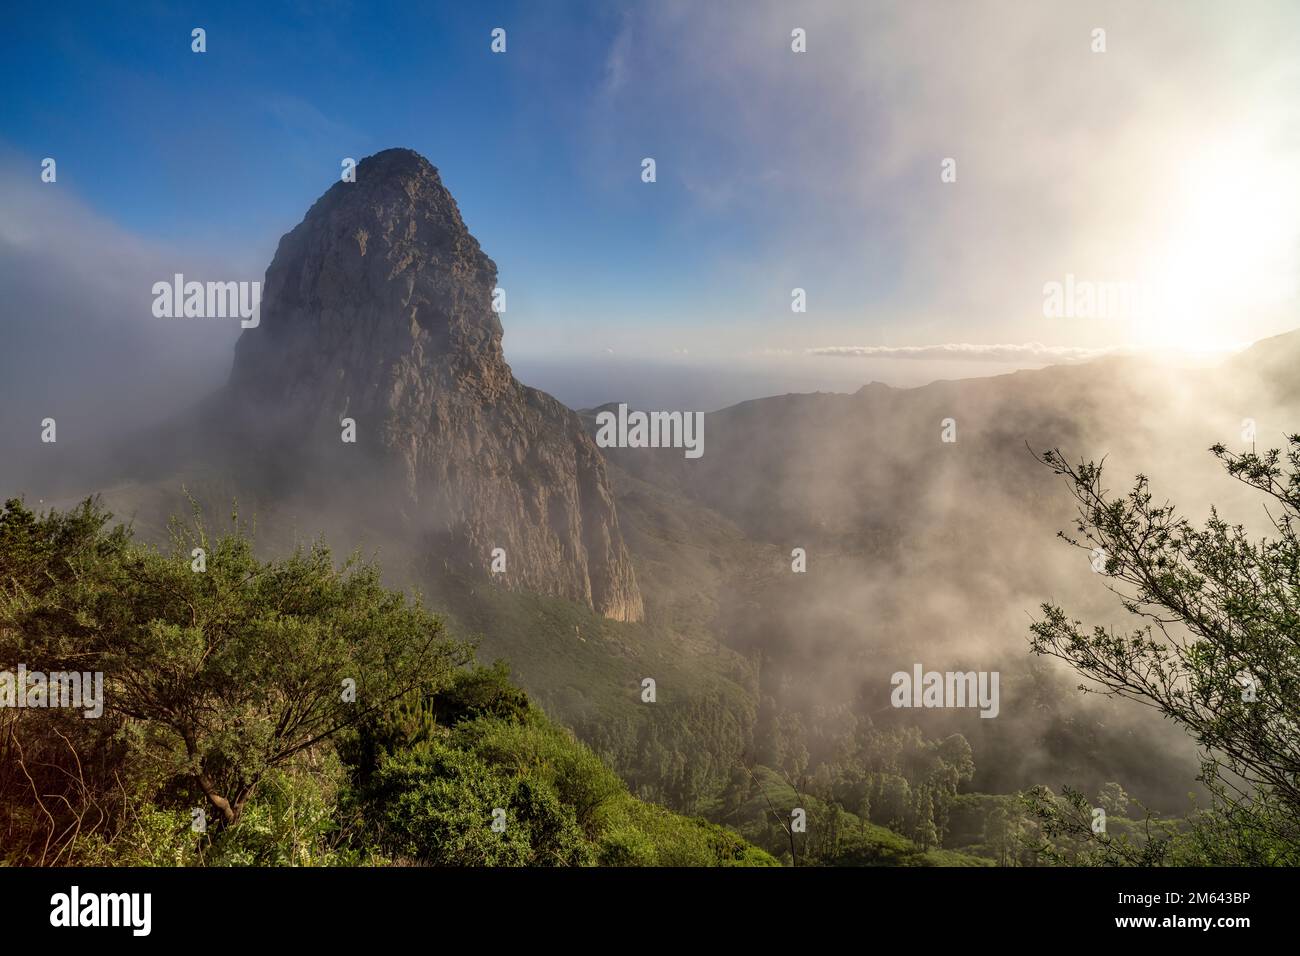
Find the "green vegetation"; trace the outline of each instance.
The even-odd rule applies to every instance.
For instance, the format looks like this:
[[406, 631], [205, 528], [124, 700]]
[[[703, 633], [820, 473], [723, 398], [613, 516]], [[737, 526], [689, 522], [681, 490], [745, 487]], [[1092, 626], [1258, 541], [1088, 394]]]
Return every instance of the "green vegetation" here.
[[[1293, 703], [1300, 688], [1300, 541], [1300, 435], [1286, 452], [1234, 454], [1215, 448], [1231, 475], [1272, 498], [1274, 536], [1258, 542], [1214, 514], [1201, 530], [1154, 501], [1144, 478], [1123, 498], [1109, 497], [1096, 464], [1070, 465], [1055, 451], [1042, 459], [1069, 481], [1080, 509], [1074, 545], [1105, 554], [1105, 569], [1125, 608], [1143, 620], [1131, 634], [1084, 626], [1049, 604], [1032, 627], [1034, 653], [1067, 661], [1100, 692], [1145, 703], [1186, 728], [1199, 745], [1211, 804], [1180, 817], [1160, 816], [1133, 800], [1117, 782], [999, 794], [972, 792], [976, 752], [961, 732], [928, 737], [914, 726], [876, 724], [845, 705], [790, 708], [763, 663], [719, 646], [702, 626], [708, 610], [692, 606], [681, 629], [667, 612], [647, 624], [616, 624], [570, 603], [445, 574], [431, 580], [446, 619], [382, 585], [376, 565], [353, 559], [338, 567], [320, 544], [273, 560], [260, 559], [236, 517], [229, 531], [210, 537], [199, 518], [170, 526], [170, 548], [142, 546], [93, 499], [70, 511], [35, 514], [13, 499], [0, 512], [0, 672], [104, 672], [104, 716], [87, 720], [79, 707], [0, 708], [0, 863], [23, 865], [435, 865], [800, 866], [1275, 865], [1300, 863], [1299, 743]], [[1031, 668], [1026, 700], [1057, 699], [1055, 679]], [[499, 661], [490, 667], [475, 663], [476, 646], [449, 636], [447, 620]], [[500, 657], [526, 663], [527, 685], [517, 684]], [[641, 679], [657, 681], [655, 706], [641, 702]], [[1066, 728], [1069, 746], [1088, 741], [1088, 728]]]
[[1090, 462], [1072, 466], [1057, 450], [1043, 454], [1041, 461], [1067, 480], [1078, 507], [1076, 536], [1062, 535], [1068, 542], [1104, 558], [1104, 569], [1126, 610], [1142, 621], [1134, 630], [1123, 634], [1100, 626], [1089, 629], [1048, 603], [1032, 628], [1034, 653], [1063, 659], [1091, 681], [1091, 690], [1143, 703], [1187, 730], [1201, 749], [1202, 775], [1214, 804], [1182, 821], [1162, 821], [1149, 814], [1140, 826], [1093, 833], [1087, 799], [1069, 789], [1059, 798], [1041, 791], [1027, 795], [1028, 804], [1056, 846], [1046, 848], [1057, 861], [1109, 865], [1197, 864], [1216, 865], [1296, 865], [1300, 860], [1300, 736], [1296, 702], [1300, 697], [1300, 456], [1300, 435], [1293, 435], [1286, 451], [1230, 453], [1220, 444], [1211, 449], [1232, 477], [1266, 496], [1273, 536], [1253, 541], [1242, 525], [1230, 525], [1214, 510], [1202, 529], [1177, 514], [1173, 504], [1156, 504], [1144, 475], [1124, 496], [1111, 497], [1103, 485], [1101, 465]]
[[[475, 635], [481, 654], [518, 663], [521, 683], [549, 714], [567, 726], [607, 761], [640, 797], [691, 815], [702, 812], [709, 798], [728, 784], [732, 770], [752, 746], [756, 718], [756, 680], [750, 663], [704, 639], [682, 634], [663, 624], [627, 624], [610, 621], [571, 601], [514, 591], [452, 575], [426, 578], [430, 599], [446, 610], [458, 632]], [[658, 695], [654, 707], [641, 702], [642, 679], [654, 678]]]
[[139, 546], [93, 499], [70, 511], [35, 514], [11, 499], [0, 516], [0, 671], [104, 673], [104, 716], [87, 720], [79, 709], [35, 706], [0, 710], [0, 845], [4, 863], [26, 865], [356, 865], [396, 863], [479, 865], [773, 865], [776, 861], [725, 828], [641, 803], [594, 753], [552, 722], [509, 680], [505, 667], [472, 667], [471, 646], [447, 637], [440, 618], [380, 584], [377, 568], [352, 559], [339, 569], [320, 545], [274, 561], [259, 561], [236, 518], [229, 532], [210, 538], [197, 516], [191, 526], [174, 523], [169, 551]]
[[[990, 863], [946, 844], [948, 806], [975, 770], [969, 746], [959, 734], [942, 741], [926, 741], [915, 728], [882, 730], [844, 708], [805, 717], [778, 708], [770, 697], [759, 694], [760, 667], [687, 628], [683, 635], [664, 624], [625, 624], [609, 621], [572, 602], [504, 589], [454, 576], [434, 577], [432, 599], [449, 610], [458, 630], [480, 636], [480, 647], [507, 659], [527, 662], [526, 688], [550, 714], [568, 726], [613, 768], [638, 798], [726, 825], [788, 865], [965, 865]], [[640, 702], [640, 679], [653, 675], [659, 692], [654, 707]], [[807, 829], [792, 834], [790, 815], [796, 807], [805, 810]]]
[[[962, 792], [975, 774], [971, 747], [960, 733], [932, 741], [912, 727], [878, 727], [844, 706], [803, 713], [778, 703], [764, 667], [714, 643], [699, 627], [694, 607], [679, 630], [676, 609], [664, 608], [652, 624], [611, 622], [572, 602], [506, 590], [455, 575], [430, 575], [431, 599], [448, 610], [458, 632], [474, 634], [481, 649], [519, 664], [527, 691], [615, 770], [637, 797], [729, 827], [787, 865], [1032, 865], [1048, 859], [1020, 841], [1036, 832], [1017, 794], [996, 797]], [[654, 675], [659, 693], [654, 707], [640, 701], [640, 678]], [[1058, 705], [1062, 686], [1051, 682], [1040, 691]], [[806, 829], [792, 833], [792, 813], [804, 809]]]

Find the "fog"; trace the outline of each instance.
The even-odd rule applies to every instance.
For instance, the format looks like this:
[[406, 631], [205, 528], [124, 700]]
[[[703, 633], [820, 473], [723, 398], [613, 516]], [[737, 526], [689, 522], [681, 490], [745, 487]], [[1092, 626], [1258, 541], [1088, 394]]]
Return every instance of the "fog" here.
[[[1206, 450], [1214, 441], [1244, 448], [1243, 422], [1252, 420], [1260, 446], [1278, 445], [1300, 420], [1293, 373], [1300, 350], [1293, 338], [1266, 341], [1217, 365], [1154, 362], [1140, 356], [1059, 356], [1069, 364], [1017, 371], [1006, 351], [942, 360], [833, 347], [830, 351], [660, 357], [602, 353], [565, 360], [512, 353], [515, 376], [579, 409], [622, 400], [636, 407], [707, 411], [704, 458], [686, 461], [678, 450], [608, 449], [619, 514], [651, 617], [670, 619], [676, 606], [708, 606], [710, 631], [719, 644], [760, 663], [763, 695], [813, 726], [848, 710], [882, 724], [915, 723], [931, 734], [962, 732], [974, 744], [978, 787], [1001, 793], [1035, 783], [1096, 785], [1113, 778], [1156, 807], [1182, 811], [1195, 784], [1195, 753], [1182, 731], [1134, 707], [1079, 697], [1076, 677], [1028, 655], [1028, 626], [1042, 600], [1058, 603], [1085, 621], [1122, 628], [1133, 624], [1084, 556], [1053, 537], [1072, 523], [1067, 489], [1030, 455], [1057, 446], [1072, 458], [1106, 459], [1113, 491], [1125, 489], [1139, 472], [1198, 521], [1213, 504], [1254, 531], [1265, 528], [1261, 503], [1225, 476]], [[132, 237], [72, 198], [41, 196], [34, 177], [0, 176], [0, 280], [6, 292], [0, 369], [0, 495], [59, 505], [97, 491], [148, 540], [160, 540], [166, 516], [187, 511], [187, 491], [217, 515], [237, 500], [257, 521], [270, 551], [322, 535], [340, 550], [377, 551], [395, 583], [420, 584], [443, 513], [395, 504], [387, 471], [325, 457], [279, 456], [280, 409], [261, 408], [255, 422], [232, 417], [226, 388], [238, 320], [160, 320], [151, 315], [151, 286], [174, 275], [262, 278], [254, 257], [176, 249]], [[1000, 716], [891, 709], [889, 676], [918, 662], [928, 669], [998, 671], [1003, 677]], [[705, 555], [715, 575], [682, 571], [686, 552]], [[791, 573], [793, 548], [807, 552], [808, 572]], [[57, 443], [40, 441], [45, 418], [57, 421]], [[1042, 367], [1054, 355], [1021, 355], [1019, 364]], [[946, 419], [955, 421], [955, 442], [940, 439]]]
[[[1138, 627], [1083, 553], [1055, 537], [1058, 530], [1074, 533], [1073, 506], [1066, 486], [1030, 454], [1058, 446], [1072, 459], [1105, 460], [1110, 492], [1124, 493], [1139, 473], [1149, 476], [1157, 501], [1171, 500], [1198, 525], [1216, 505], [1222, 516], [1259, 534], [1269, 530], [1262, 500], [1226, 475], [1207, 449], [1216, 442], [1244, 450], [1243, 421], [1252, 418], [1259, 447], [1279, 447], [1299, 416], [1284, 362], [1300, 348], [1295, 336], [1265, 342], [1217, 367], [1184, 369], [1128, 357], [903, 390], [874, 385], [852, 395], [787, 396], [751, 402], [705, 417], [706, 455], [687, 461], [678, 450], [616, 449], [609, 453], [625, 489], [619, 500], [625, 514], [639, 507], [638, 481], [665, 488], [724, 515], [759, 551], [730, 547], [723, 533], [673, 529], [693, 546], [723, 556], [716, 596], [721, 641], [765, 663], [765, 692], [812, 724], [844, 707], [886, 725], [907, 721], [934, 733], [964, 732], [975, 746], [976, 787], [998, 792], [1038, 783], [1098, 786], [1114, 779], [1157, 808], [1184, 809], [1196, 775], [1194, 748], [1182, 730], [1136, 705], [1080, 695], [1078, 678], [1058, 662], [1030, 659], [1027, 630], [1043, 602], [1059, 604], [1074, 618], [1123, 631]], [[889, 676], [916, 663], [937, 671], [999, 671], [1002, 676], [1001, 714], [991, 721], [973, 712], [893, 710]], [[696, 577], [659, 570], [651, 593], [658, 608], [692, 598], [700, 588]], [[793, 548], [807, 553], [807, 572], [792, 573]], [[941, 441], [946, 419], [955, 421], [955, 442]]]
[[[173, 418], [212, 392], [228, 376], [238, 320], [161, 320], [152, 316], [152, 285], [179, 272], [202, 282], [207, 276], [261, 278], [243, 258], [149, 243], [103, 219], [61, 187], [41, 183], [29, 159], [19, 175], [20, 158], [5, 153], [0, 164], [0, 286], [4, 291], [0, 332], [0, 472], [7, 490], [73, 489], [84, 484], [77, 475], [131, 433]], [[55, 419], [57, 442], [41, 443], [42, 419]]]

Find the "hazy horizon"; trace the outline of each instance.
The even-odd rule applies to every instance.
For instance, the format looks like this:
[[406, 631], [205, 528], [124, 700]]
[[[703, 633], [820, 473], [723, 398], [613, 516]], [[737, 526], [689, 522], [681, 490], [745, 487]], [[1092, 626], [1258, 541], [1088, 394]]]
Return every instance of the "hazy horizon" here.
[[[437, 166], [472, 232], [499, 267], [507, 357], [571, 404], [616, 400], [541, 370], [571, 362], [599, 378], [605, 356], [669, 370], [734, 373], [735, 385], [704, 383], [681, 401], [710, 406], [781, 390], [850, 389], [873, 379], [899, 385], [1052, 364], [1051, 351], [1086, 353], [1110, 349], [1226, 351], [1294, 327], [1300, 238], [1300, 67], [1300, 7], [1259, 3], [1246, 18], [1215, 4], [1185, 6], [1039, 3], [1030, 11], [999, 1], [958, 5], [747, 4], [742, 18], [727, 4], [604, 4], [543, 12], [517, 2], [410, 12], [334, 5], [308, 24], [253, 3], [203, 15], [210, 46], [201, 57], [189, 51], [190, 13], [138, 10], [128, 21], [90, 4], [37, 9], [0, 36], [0, 68], [12, 107], [0, 132], [0, 262], [11, 342], [0, 371], [25, 396], [43, 387], [26, 356], [40, 355], [66, 397], [81, 388], [131, 417], [192, 382], [195, 392], [220, 379], [238, 329], [222, 323], [160, 322], [149, 313], [151, 283], [179, 272], [201, 279], [260, 281], [279, 240], [340, 172], [340, 163], [395, 146], [415, 148]], [[1070, 281], [1152, 296], [1149, 308], [1047, 315], [1045, 286]], [[836, 364], [853, 351], [1009, 346], [1034, 352], [1048, 357], [926, 365], [914, 358]], [[152, 375], [103, 381], [66, 343], [87, 341], [151, 368]], [[157, 116], [193, 116], [183, 137], [158, 137]], [[259, 40], [289, 27], [296, 41], [269, 56]], [[508, 23], [509, 52], [494, 55], [483, 36]], [[41, 182], [43, 158], [59, 162], [57, 183]], [[805, 31], [807, 53], [791, 53], [791, 28]], [[656, 181], [642, 181], [644, 158], [656, 159]], [[168, 84], [154, 84], [147, 62], [168, 73]]]

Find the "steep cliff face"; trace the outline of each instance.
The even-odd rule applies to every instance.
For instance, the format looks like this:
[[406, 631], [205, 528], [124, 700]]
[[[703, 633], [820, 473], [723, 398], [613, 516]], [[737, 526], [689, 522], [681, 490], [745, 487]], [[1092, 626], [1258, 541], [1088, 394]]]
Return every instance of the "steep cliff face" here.
[[[516, 381], [502, 353], [502, 326], [492, 304], [497, 268], [466, 228], [455, 202], [428, 161], [411, 150], [394, 148], [359, 163], [355, 183], [337, 182], [312, 207], [301, 224], [284, 236], [266, 276], [259, 327], [244, 331], [237, 345], [229, 395], [244, 417], [257, 420], [260, 434], [249, 450], [343, 482], [364, 482], [357, 496], [388, 510], [403, 525], [426, 535], [435, 558], [489, 572], [494, 548], [505, 549], [505, 573], [493, 577], [508, 586], [568, 597], [617, 620], [641, 620], [644, 608], [620, 530], [603, 458], [576, 414], [551, 397]], [[355, 422], [355, 443], [343, 442], [343, 419]]]

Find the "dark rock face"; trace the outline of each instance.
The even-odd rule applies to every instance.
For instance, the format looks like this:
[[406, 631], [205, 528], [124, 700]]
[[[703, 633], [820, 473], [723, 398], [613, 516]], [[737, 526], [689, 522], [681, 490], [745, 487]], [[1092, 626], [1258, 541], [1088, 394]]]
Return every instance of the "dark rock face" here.
[[[259, 437], [249, 451], [346, 483], [365, 480], [356, 496], [389, 511], [404, 527], [427, 534], [438, 559], [489, 571], [494, 547], [506, 550], [506, 572], [493, 577], [507, 585], [582, 601], [613, 620], [641, 620], [644, 608], [619, 528], [604, 459], [576, 414], [551, 397], [516, 381], [502, 353], [502, 324], [491, 306], [497, 267], [467, 230], [455, 202], [428, 161], [413, 151], [393, 148], [361, 161], [355, 183], [337, 182], [314, 204], [301, 224], [284, 236], [266, 276], [259, 327], [246, 330], [238, 341], [228, 397], [244, 419], [258, 422]], [[341, 441], [344, 418], [355, 420], [356, 444]]]

